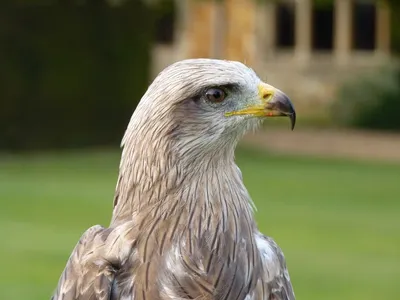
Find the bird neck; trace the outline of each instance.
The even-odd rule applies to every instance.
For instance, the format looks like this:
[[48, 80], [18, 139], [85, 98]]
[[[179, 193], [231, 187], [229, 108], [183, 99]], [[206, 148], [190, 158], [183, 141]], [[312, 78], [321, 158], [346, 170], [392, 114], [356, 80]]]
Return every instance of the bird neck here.
[[251, 199], [243, 183], [240, 171], [234, 162], [233, 149], [228, 151], [221, 150], [213, 155], [209, 155], [202, 157], [192, 156], [191, 161], [178, 156], [176, 151], [140, 151], [140, 147], [133, 149], [124, 149], [121, 160], [120, 171], [114, 201], [114, 207], [112, 225], [116, 225], [134, 219], [141, 220], [159, 218], [164, 219], [173, 218], [181, 214], [183, 224], [196, 220], [208, 218], [221, 223], [221, 230], [234, 226], [229, 218], [244, 219], [246, 224], [253, 224], [253, 209]]

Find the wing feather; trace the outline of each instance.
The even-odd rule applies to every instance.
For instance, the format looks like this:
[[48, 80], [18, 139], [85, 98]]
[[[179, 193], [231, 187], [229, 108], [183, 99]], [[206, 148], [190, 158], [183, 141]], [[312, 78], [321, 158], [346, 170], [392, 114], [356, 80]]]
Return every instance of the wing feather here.
[[89, 299], [108, 299], [110, 294], [114, 273], [112, 267], [108, 264], [99, 260], [99, 254], [97, 250], [104, 244], [105, 237], [109, 232], [99, 225], [90, 228], [84, 233], [75, 247], [60, 278], [56, 291], [51, 299], [56, 300]]
[[99, 225], [91, 226], [82, 236], [73, 251], [60, 278], [55, 292], [51, 299], [54, 300], [77, 300], [81, 299], [96, 300], [110, 299], [112, 292], [116, 272], [127, 259], [134, 248], [136, 234], [132, 227], [132, 223], [128, 222], [114, 228], [105, 228]]
[[263, 260], [263, 272], [262, 281], [258, 283], [256, 299], [265, 300], [295, 300], [295, 296], [287, 267], [284, 255], [281, 249], [272, 238], [263, 235], [259, 233], [256, 236], [257, 245]]

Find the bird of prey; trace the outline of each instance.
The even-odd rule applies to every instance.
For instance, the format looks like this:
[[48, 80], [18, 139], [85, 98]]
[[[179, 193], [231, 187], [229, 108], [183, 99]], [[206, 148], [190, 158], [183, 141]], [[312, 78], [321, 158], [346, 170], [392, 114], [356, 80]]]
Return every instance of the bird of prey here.
[[121, 144], [123, 148], [115, 194], [112, 220], [108, 228], [97, 225], [90, 228], [83, 234], [72, 253], [60, 278], [52, 300], [86, 299], [157, 300], [294, 300], [295, 297], [283, 253], [274, 240], [259, 232], [253, 214], [254, 206], [242, 180], [241, 172], [234, 160], [234, 150], [242, 135], [248, 131], [257, 129], [264, 119], [271, 116], [288, 116], [294, 128], [296, 115], [292, 103], [282, 91], [262, 81], [253, 70], [239, 62], [213, 59], [186, 59], [170, 65], [157, 76], [143, 96], [132, 116]]

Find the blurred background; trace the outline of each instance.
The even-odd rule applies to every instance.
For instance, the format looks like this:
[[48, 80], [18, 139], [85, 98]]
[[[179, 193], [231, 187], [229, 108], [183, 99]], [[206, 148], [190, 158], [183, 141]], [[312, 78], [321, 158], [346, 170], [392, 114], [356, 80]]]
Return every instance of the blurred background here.
[[10, 0], [0, 2], [0, 234], [2, 238], [0, 245], [0, 299], [48, 299], [53, 291], [70, 253], [83, 232], [94, 224], [108, 225], [111, 216], [113, 193], [117, 178], [120, 153], [119, 144], [133, 110], [153, 78], [166, 66], [175, 61], [191, 57], [209, 57], [239, 60], [254, 68], [261, 77], [286, 92], [294, 102], [298, 113], [298, 127], [291, 133], [287, 120], [268, 120], [260, 133], [246, 136], [237, 152], [237, 162], [243, 172], [245, 182], [258, 208], [257, 221], [262, 231], [275, 238], [285, 252], [297, 299], [400, 299], [398, 285], [400, 278], [400, 68], [397, 60], [400, 49], [400, 1], [324, 0], [271, 1], [265, 0], [129, 0], [40, 0], [34, 1]]

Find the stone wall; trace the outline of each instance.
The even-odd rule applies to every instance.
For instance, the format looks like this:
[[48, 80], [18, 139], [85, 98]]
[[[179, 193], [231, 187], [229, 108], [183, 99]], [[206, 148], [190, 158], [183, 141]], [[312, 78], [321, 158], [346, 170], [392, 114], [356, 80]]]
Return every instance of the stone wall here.
[[256, 46], [257, 45], [256, 38], [256, 1], [234, 0], [226, 0], [225, 4], [226, 16], [226, 38], [224, 47], [225, 59], [242, 61], [251, 66], [253, 66], [257, 51]]
[[184, 34], [185, 42], [187, 46], [186, 52], [186, 56], [191, 58], [208, 57], [212, 55], [211, 50], [213, 26], [213, 15], [214, 5], [213, 1], [189, 1], [187, 9], [188, 17], [188, 21], [185, 25], [186, 31]]
[[185, 47], [180, 49], [185, 57], [207, 57], [222, 58], [234, 60], [245, 61], [249, 64], [253, 63], [253, 59], [256, 54], [256, 5], [256, 1], [236, 0], [226, 0], [220, 4], [215, 1], [188, 0], [188, 4], [185, 10], [185, 15], [186, 22], [182, 25], [185, 29], [180, 38], [181, 41], [184, 40]]

